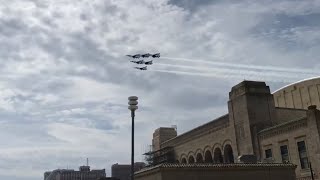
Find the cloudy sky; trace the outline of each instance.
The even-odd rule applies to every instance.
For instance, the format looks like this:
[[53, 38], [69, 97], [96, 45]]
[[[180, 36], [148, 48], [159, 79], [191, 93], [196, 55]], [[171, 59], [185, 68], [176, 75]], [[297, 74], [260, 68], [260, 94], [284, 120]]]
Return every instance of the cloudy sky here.
[[[287, 84], [303, 79], [320, 75], [318, 71], [320, 67], [320, 1], [270, 0], [259, 1], [248, 0], [67, 0], [0, 0], [0, 175], [0, 179], [13, 180], [43, 180], [43, 172], [59, 168], [72, 168], [77, 169], [79, 165], [83, 165], [88, 157], [92, 168], [105, 168], [110, 176], [110, 166], [115, 163], [130, 163], [130, 114], [127, 108], [127, 97], [133, 95], [139, 96], [139, 109], [136, 113], [136, 132], [135, 159], [141, 162], [143, 153], [151, 142], [152, 133], [157, 127], [177, 125], [179, 134], [211, 120], [227, 112], [228, 93], [231, 87], [245, 79], [252, 80], [266, 81], [273, 91]], [[160, 52], [162, 57], [154, 60], [154, 64], [146, 71], [136, 71], [125, 54]]]

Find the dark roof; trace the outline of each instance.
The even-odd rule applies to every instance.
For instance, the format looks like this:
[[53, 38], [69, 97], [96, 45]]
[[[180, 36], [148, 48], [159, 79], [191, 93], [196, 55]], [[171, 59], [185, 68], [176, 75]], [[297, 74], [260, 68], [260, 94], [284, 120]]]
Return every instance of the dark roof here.
[[145, 168], [135, 173], [136, 174], [137, 174], [149, 171], [156, 169], [163, 168], [167, 169], [184, 168], [191, 168], [195, 169], [208, 168], [219, 169], [238, 168], [266, 168], [266, 167], [270, 168], [275, 167], [292, 168], [296, 168], [297, 166], [293, 164], [289, 163], [249, 163], [251, 164], [246, 163], [242, 163], [224, 164], [204, 163], [185, 164], [169, 163], [163, 163], [165, 164], [161, 164], [154, 166]]

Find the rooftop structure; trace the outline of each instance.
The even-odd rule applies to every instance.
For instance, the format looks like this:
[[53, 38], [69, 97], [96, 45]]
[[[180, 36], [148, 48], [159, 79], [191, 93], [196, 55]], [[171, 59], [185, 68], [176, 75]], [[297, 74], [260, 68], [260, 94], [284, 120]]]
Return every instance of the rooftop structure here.
[[97, 180], [97, 179], [102, 177], [106, 177], [105, 169], [99, 170], [90, 170], [90, 166], [80, 166], [79, 169], [79, 171], [77, 171], [70, 169], [58, 169], [51, 171], [45, 172], [44, 175], [44, 180]]

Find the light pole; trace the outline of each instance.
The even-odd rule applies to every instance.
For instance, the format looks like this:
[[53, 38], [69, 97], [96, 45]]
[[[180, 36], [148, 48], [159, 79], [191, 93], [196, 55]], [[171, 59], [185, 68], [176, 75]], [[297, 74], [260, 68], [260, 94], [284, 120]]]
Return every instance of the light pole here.
[[136, 96], [131, 96], [127, 99], [129, 100], [129, 105], [128, 109], [131, 110], [132, 126], [132, 131], [131, 138], [132, 136], [131, 145], [131, 180], [134, 180], [134, 124], [135, 110], [139, 109], [138, 108], [137, 103], [138, 105], [138, 97]]

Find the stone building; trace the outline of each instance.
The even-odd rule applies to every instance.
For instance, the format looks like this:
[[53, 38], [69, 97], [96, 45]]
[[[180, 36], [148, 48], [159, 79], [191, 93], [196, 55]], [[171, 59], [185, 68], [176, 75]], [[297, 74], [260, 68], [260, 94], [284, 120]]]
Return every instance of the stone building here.
[[233, 179], [242, 180], [256, 180], [258, 176], [260, 180], [296, 180], [295, 171], [296, 166], [291, 164], [268, 164], [162, 164], [147, 168], [135, 173], [135, 180], [215, 180], [213, 179], [222, 180], [235, 180]]
[[[269, 88], [264, 82], [244, 81], [233, 87], [229, 94], [228, 109], [228, 113], [178, 136], [174, 128], [160, 128], [155, 131], [152, 142], [153, 150], [148, 155], [152, 154], [155, 160], [160, 157], [159, 163], [174, 161], [177, 163], [230, 163], [236, 162], [238, 156], [250, 154], [254, 154], [257, 158], [259, 162], [272, 163], [285, 163], [289, 162], [297, 165], [295, 172], [298, 179], [306, 179], [311, 178], [310, 163], [311, 163], [315, 178], [319, 180], [320, 166], [320, 112], [316, 105], [320, 106], [320, 77], [308, 80], [289, 85], [279, 90], [272, 94]], [[169, 154], [173, 154], [174, 159], [170, 158]]]
[[[131, 169], [131, 165], [129, 164], [120, 164], [116, 163], [118, 164], [113, 164], [111, 168], [111, 176], [120, 180], [130, 180]], [[135, 163], [134, 164], [134, 171], [138, 171], [145, 167], [145, 163], [141, 162], [137, 162]]]
[[79, 169], [79, 171], [77, 171], [70, 169], [58, 169], [53, 171], [49, 171], [44, 173], [44, 180], [96, 180], [102, 177], [106, 177], [105, 169], [99, 170], [90, 170], [90, 166], [80, 166]]
[[320, 102], [319, 98], [320, 94], [320, 78], [312, 78], [314, 79], [305, 80], [292, 84], [280, 89], [273, 93], [276, 107], [283, 107], [301, 109], [307, 109], [307, 107], [311, 105], [315, 105], [320, 108]]

